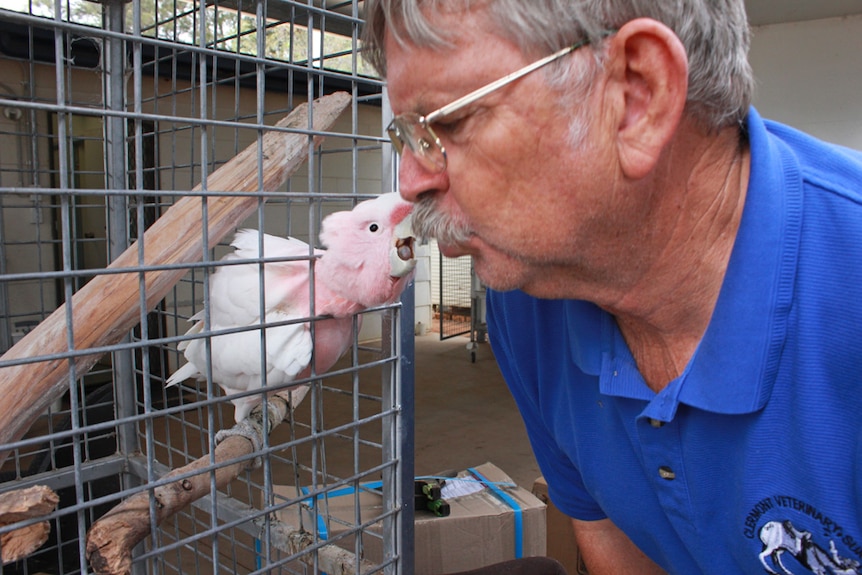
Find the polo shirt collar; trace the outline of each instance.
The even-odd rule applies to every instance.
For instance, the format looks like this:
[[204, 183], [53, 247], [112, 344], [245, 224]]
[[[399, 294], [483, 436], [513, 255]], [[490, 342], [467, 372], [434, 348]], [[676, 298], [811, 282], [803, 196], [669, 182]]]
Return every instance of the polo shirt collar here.
[[[592, 316], [599, 322], [591, 338], [577, 332], [570, 338], [573, 359], [583, 371], [600, 376], [600, 390], [605, 394], [649, 401], [643, 416], [669, 422], [674, 416], [679, 403], [718, 413], [741, 414], [760, 410], [769, 398], [777, 372], [781, 350], [785, 339], [793, 292], [802, 216], [802, 179], [796, 158], [785, 144], [769, 134], [760, 115], [751, 107], [746, 120], [751, 153], [751, 172], [742, 220], [713, 316], [705, 334], [683, 374], [657, 394], [648, 388], [635, 367], [634, 361], [612, 317], [604, 312]], [[582, 304], [572, 306], [569, 313], [582, 316], [575, 323], [584, 321]]]

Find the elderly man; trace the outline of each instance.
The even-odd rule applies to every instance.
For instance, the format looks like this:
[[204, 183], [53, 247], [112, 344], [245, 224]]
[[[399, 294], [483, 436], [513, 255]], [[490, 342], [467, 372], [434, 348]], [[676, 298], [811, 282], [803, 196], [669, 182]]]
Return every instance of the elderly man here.
[[520, 409], [554, 503], [573, 519], [575, 535], [591, 574], [862, 573], [862, 268], [862, 156], [761, 118], [749, 104], [753, 81], [747, 59], [748, 29], [742, 0], [434, 0], [367, 0], [366, 54], [386, 79], [395, 118], [388, 130], [400, 157], [401, 195], [417, 204], [415, 216], [420, 233], [437, 238], [445, 256], [471, 255], [480, 278], [488, 285], [488, 331], [499, 364]]

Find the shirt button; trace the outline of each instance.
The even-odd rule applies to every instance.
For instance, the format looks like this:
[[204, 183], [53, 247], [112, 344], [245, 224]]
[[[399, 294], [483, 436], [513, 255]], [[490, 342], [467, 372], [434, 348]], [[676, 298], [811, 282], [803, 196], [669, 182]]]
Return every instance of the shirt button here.
[[660, 477], [666, 480], [674, 480], [676, 476], [672, 469], [666, 466], [660, 466], [658, 472]]
[[666, 423], [657, 419], [649, 418], [649, 423], [652, 427], [657, 428], [661, 428]]

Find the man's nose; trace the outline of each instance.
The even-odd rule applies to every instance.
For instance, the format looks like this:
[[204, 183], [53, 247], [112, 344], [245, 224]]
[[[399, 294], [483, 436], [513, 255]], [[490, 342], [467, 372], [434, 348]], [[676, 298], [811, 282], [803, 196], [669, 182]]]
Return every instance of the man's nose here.
[[416, 202], [423, 193], [445, 191], [449, 184], [447, 171], [435, 172], [429, 170], [420, 163], [413, 153], [405, 149], [404, 153], [399, 159], [399, 187], [401, 195], [406, 201]]

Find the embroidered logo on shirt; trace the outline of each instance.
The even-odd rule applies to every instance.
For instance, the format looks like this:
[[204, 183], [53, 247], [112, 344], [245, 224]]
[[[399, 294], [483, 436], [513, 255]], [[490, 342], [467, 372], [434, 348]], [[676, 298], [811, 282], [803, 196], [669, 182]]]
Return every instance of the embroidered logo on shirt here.
[[766, 573], [777, 575], [862, 575], [862, 562], [839, 551], [837, 542], [850, 553], [854, 553], [862, 560], [862, 546], [836, 522], [813, 506], [797, 498], [786, 496], [772, 496], [758, 502], [746, 516], [744, 534], [751, 539], [758, 538], [762, 544], [759, 559]]

